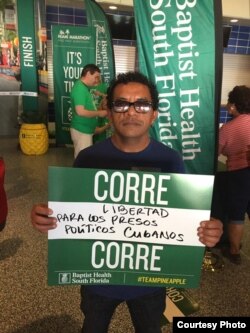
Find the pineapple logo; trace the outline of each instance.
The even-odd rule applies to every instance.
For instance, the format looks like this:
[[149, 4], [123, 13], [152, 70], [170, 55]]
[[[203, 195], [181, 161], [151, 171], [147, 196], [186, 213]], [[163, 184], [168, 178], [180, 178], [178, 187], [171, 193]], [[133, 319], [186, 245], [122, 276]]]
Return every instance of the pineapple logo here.
[[70, 123], [72, 119], [72, 111], [70, 97], [64, 96], [62, 96], [62, 108], [61, 113], [62, 111], [62, 123], [65, 124], [70, 124]]
[[103, 26], [98, 24], [93, 25], [95, 26], [98, 34], [105, 34], [105, 26]]
[[59, 273], [59, 284], [70, 284], [71, 282], [71, 273]]

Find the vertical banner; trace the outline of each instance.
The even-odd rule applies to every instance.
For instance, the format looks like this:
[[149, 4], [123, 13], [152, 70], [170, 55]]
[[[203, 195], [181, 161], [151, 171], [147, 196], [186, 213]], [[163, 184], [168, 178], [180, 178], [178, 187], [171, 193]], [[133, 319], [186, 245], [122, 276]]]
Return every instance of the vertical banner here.
[[108, 21], [104, 12], [100, 5], [93, 0], [85, 0], [85, 5], [87, 17], [88, 25], [95, 28], [95, 39], [96, 55], [96, 59], [95, 64], [100, 68], [103, 80], [107, 84], [114, 78], [115, 74], [115, 65], [113, 47], [111, 35]]
[[71, 143], [71, 139], [69, 130], [72, 114], [71, 110], [70, 95], [71, 90], [75, 81], [80, 78], [82, 69], [87, 63], [93, 63], [95, 56], [95, 50], [93, 42], [92, 29], [85, 27], [80, 27], [68, 26], [62, 25], [64, 26], [52, 26], [53, 54], [54, 95], [56, 120], [56, 144], [67, 144]]
[[174, 1], [164, 0], [154, 1], [134, 0], [139, 63], [140, 71], [150, 77], [155, 83], [159, 92], [159, 115], [151, 133], [153, 137], [165, 144], [179, 151], [182, 155], [188, 173], [207, 174], [213, 174], [215, 165], [217, 121], [220, 100], [222, 55], [222, 42], [221, 1], [208, 0], [204, 1], [191, 0], [187, 1]]
[[18, 32], [20, 52], [20, 66], [22, 86], [22, 90], [24, 91], [23, 102], [23, 108], [24, 112], [27, 111], [34, 111], [34, 112], [38, 110], [38, 76], [36, 62], [36, 53], [35, 30], [35, 19], [34, 4], [34, 0], [17, 0], [17, 14], [19, 19], [18, 22]]

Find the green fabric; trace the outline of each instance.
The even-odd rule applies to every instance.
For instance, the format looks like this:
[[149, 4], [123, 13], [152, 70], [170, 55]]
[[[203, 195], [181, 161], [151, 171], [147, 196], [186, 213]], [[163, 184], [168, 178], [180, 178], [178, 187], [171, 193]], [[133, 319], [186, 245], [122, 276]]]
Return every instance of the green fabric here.
[[[36, 63], [36, 38], [35, 21], [35, 17], [34, 0], [17, 0], [17, 11], [18, 17], [23, 19], [18, 20], [18, 34], [20, 46], [19, 45], [20, 55], [20, 65], [22, 84], [22, 91], [27, 92], [31, 92], [38, 93], [38, 73]], [[27, 111], [34, 111], [38, 110], [38, 96], [30, 96], [22, 96], [23, 109], [24, 113]]]
[[158, 117], [151, 129], [151, 135], [157, 140], [181, 153], [188, 173], [201, 174], [213, 174], [214, 168], [215, 144], [215, 116], [217, 109], [215, 111], [215, 93], [220, 87], [215, 80], [219, 77], [215, 74], [216, 62], [220, 61], [221, 53], [215, 58], [216, 50], [215, 35], [221, 31], [215, 31], [215, 12], [220, 10], [219, 1], [210, 0], [204, 1], [169, 1], [166, 6], [165, 1], [154, 1], [134, 0], [134, 8], [137, 37], [139, 70], [155, 81], [159, 94], [159, 100]]
[[86, 11], [87, 19], [88, 26], [95, 28], [95, 33], [92, 39], [95, 45], [96, 55], [96, 59], [95, 63], [100, 69], [102, 74], [103, 82], [109, 83], [115, 76], [115, 65], [114, 52], [113, 47], [112, 38], [107, 17], [104, 11], [100, 5], [94, 1], [90, 0], [85, 0], [84, 2]]
[[95, 89], [104, 94], [108, 93], [107, 92], [107, 88], [108, 88], [107, 84], [103, 82], [104, 83], [101, 83], [95, 87]]
[[54, 96], [55, 114], [55, 124], [56, 144], [68, 144], [72, 143], [70, 132], [70, 128], [72, 116], [72, 109], [70, 101], [70, 93], [74, 83], [79, 79], [83, 67], [88, 64], [95, 63], [96, 55], [95, 45], [93, 41], [93, 35], [95, 32], [93, 28], [68, 25], [52, 25], [51, 30], [52, 35], [53, 59]]
[[[101, 96], [95, 95], [94, 91], [98, 91], [102, 93], [102, 94], [106, 94], [107, 93], [108, 85], [105, 83], [103, 82], [98, 85], [90, 89], [91, 92], [97, 108], [99, 108], [103, 98], [103, 96]], [[110, 133], [109, 128], [101, 133], [93, 136], [93, 142], [96, 143], [105, 139], [110, 136]], [[109, 121], [108, 118], [105, 117], [105, 118], [98, 117], [97, 123], [97, 127], [102, 127], [106, 125]]]
[[[96, 143], [100, 141], [104, 140], [109, 136], [108, 133], [109, 133], [108, 130], [106, 130], [101, 133], [93, 136], [93, 142]], [[106, 125], [109, 121], [106, 117], [102, 118], [100, 118], [99, 116], [98, 121], [97, 127], [102, 127]]]
[[96, 111], [96, 108], [91, 94], [88, 87], [80, 80], [78, 80], [74, 85], [71, 92], [71, 101], [72, 113], [71, 128], [73, 128], [83, 133], [89, 134], [93, 134], [97, 125], [97, 117], [87, 118], [89, 117], [80, 116], [76, 113], [75, 108], [78, 105], [83, 105], [86, 110], [91, 111]]

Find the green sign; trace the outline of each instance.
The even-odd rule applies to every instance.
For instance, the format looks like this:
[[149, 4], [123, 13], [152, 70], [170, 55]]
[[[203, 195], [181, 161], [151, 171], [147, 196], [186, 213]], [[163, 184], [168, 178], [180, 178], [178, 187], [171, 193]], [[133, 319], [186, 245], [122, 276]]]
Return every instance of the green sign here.
[[166, 286], [186, 288], [198, 287], [204, 251], [204, 247], [199, 241], [197, 235], [197, 229], [201, 221], [209, 219], [213, 181], [213, 176], [151, 173], [123, 171], [49, 167], [49, 207], [53, 209], [54, 215], [58, 220], [58, 225], [56, 229], [49, 232], [49, 240], [48, 281], [50, 285], [63, 284], [109, 284], [151, 286]]
[[20, 69], [21, 73], [22, 89], [25, 93], [23, 97], [23, 111], [32, 111], [36, 112], [38, 108], [38, 78], [36, 60], [35, 21], [34, 0], [17, 0], [17, 14], [20, 19], [18, 21], [18, 31], [20, 54]]
[[159, 116], [152, 129], [152, 136], [163, 143], [179, 151], [182, 155], [188, 173], [207, 174], [214, 174], [214, 161], [217, 154], [215, 148], [217, 125], [216, 121], [219, 108], [219, 97], [221, 78], [221, 68], [215, 64], [222, 64], [222, 53], [216, 51], [221, 49], [221, 43], [216, 43], [216, 34], [220, 35], [222, 25], [218, 18], [221, 8], [221, 2], [212, 0], [200, 1], [196, 0], [184, 1], [154, 1], [134, 0], [134, 4], [138, 50], [139, 69], [152, 79], [155, 83], [159, 92]]
[[88, 25], [95, 29], [95, 37], [96, 59], [95, 64], [100, 68], [103, 80], [103, 82], [109, 84], [112, 79], [114, 78], [115, 74], [115, 64], [113, 47], [111, 35], [108, 21], [105, 13], [100, 5], [94, 1], [90, 0], [84, 0], [85, 4], [88, 23]]
[[95, 47], [92, 34], [93, 30], [90, 28], [84, 27], [66, 26], [52, 26], [53, 52], [54, 94], [56, 121], [56, 142], [62, 144], [71, 143], [71, 140], [69, 131], [72, 114], [71, 110], [70, 95], [71, 90], [75, 81], [80, 78], [82, 69], [86, 64], [95, 62]]

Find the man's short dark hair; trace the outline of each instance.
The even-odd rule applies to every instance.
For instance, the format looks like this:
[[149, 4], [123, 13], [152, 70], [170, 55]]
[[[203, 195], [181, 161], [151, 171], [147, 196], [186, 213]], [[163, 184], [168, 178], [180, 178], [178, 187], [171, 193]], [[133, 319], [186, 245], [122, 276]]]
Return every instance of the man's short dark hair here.
[[87, 64], [87, 66], [86, 64], [82, 70], [81, 74], [81, 78], [82, 77], [86, 76], [87, 72], [90, 72], [91, 76], [92, 75], [96, 72], [100, 73], [101, 72], [99, 67], [94, 64]]
[[232, 104], [235, 104], [236, 107], [238, 112], [241, 114], [249, 114], [250, 112], [250, 87], [247, 87], [246, 85], [243, 85], [239, 86], [235, 86], [232, 91], [229, 92], [228, 97], [228, 102]]
[[116, 79], [113, 80], [110, 85], [107, 92], [107, 104], [109, 109], [112, 109], [112, 106], [114, 91], [118, 84], [125, 84], [125, 85], [132, 82], [139, 83], [140, 83], [148, 87], [151, 96], [153, 109], [156, 110], [158, 109], [158, 105], [159, 101], [158, 96], [158, 92], [156, 87], [154, 83], [149, 80], [146, 76], [139, 72], [133, 72], [132, 71], [125, 73], [121, 73], [117, 75]]

